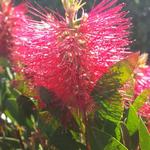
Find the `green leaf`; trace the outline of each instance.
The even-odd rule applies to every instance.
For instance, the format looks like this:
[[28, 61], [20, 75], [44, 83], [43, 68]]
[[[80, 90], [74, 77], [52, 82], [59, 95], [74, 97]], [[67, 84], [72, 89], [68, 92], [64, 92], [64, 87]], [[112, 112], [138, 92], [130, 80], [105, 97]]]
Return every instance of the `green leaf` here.
[[147, 89], [143, 91], [135, 100], [133, 104], [134, 105], [131, 105], [128, 113], [127, 122], [127, 127], [129, 131], [129, 134], [132, 135], [138, 130], [139, 122], [140, 121], [138, 116], [137, 113], [140, 107], [142, 107], [145, 102], [147, 101], [148, 97], [149, 95], [150, 97], [150, 89]]
[[150, 150], [150, 135], [148, 131], [146, 126], [145, 125], [145, 124], [142, 119], [140, 119], [139, 130], [139, 138], [140, 146], [141, 150]]
[[124, 145], [120, 143], [117, 139], [113, 138], [111, 139], [110, 139], [108, 144], [107, 145], [104, 150], [128, 150]]
[[127, 148], [116, 139], [110, 135], [105, 132], [99, 130], [94, 128], [90, 128], [92, 129], [88, 129], [89, 135], [89, 140], [91, 147], [92, 150], [127, 150]]
[[134, 69], [137, 64], [139, 53], [135, 53], [128, 57], [128, 58], [121, 61], [112, 66], [107, 73], [102, 76], [98, 81], [91, 94], [91, 95], [95, 101], [99, 104], [100, 107], [98, 111], [100, 116], [101, 117], [109, 120], [114, 122], [118, 122], [121, 118], [123, 114], [123, 108], [124, 110], [122, 103], [122, 98], [118, 90], [129, 80], [132, 78], [132, 74]]
[[[116, 131], [115, 133], [117, 125], [113, 122], [107, 121], [109, 120], [104, 120], [103, 123], [104, 121], [103, 128], [104, 132], [105, 132], [114, 137], [116, 137]], [[99, 128], [98, 127], [98, 129], [99, 129]]]
[[133, 104], [133, 106], [137, 112], [139, 108], [143, 106], [143, 104], [147, 101], [149, 96], [150, 96], [150, 89], [145, 89], [135, 100]]
[[119, 139], [119, 142], [121, 138], [121, 134], [120, 127], [121, 129], [120, 123], [118, 123], [115, 129], [115, 132], [116, 136], [115, 136], [118, 141]]
[[137, 112], [133, 106], [131, 104], [128, 114], [127, 121], [126, 125], [128, 129], [130, 135], [132, 135], [138, 130], [139, 122], [139, 118], [137, 114]]
[[21, 95], [17, 97], [17, 102], [19, 109], [19, 111], [24, 118], [28, 117], [29, 118], [33, 113], [34, 115], [33, 107], [34, 109], [34, 104], [31, 99], [23, 95]]

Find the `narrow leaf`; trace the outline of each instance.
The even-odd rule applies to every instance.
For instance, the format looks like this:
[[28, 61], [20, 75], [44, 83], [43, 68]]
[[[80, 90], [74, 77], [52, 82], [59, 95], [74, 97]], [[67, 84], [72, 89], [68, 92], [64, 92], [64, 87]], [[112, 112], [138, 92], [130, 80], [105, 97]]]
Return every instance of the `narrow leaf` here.
[[139, 136], [140, 146], [141, 150], [150, 150], [150, 135], [147, 129], [147, 128], [144, 123], [142, 119], [140, 119], [139, 130]]
[[138, 130], [139, 122], [139, 118], [137, 114], [137, 112], [133, 106], [131, 105], [128, 113], [127, 122], [126, 127], [127, 125], [128, 130], [130, 135], [132, 135]]
[[133, 104], [134, 107], [137, 112], [139, 108], [143, 106], [143, 104], [147, 101], [149, 96], [150, 96], [150, 89], [147, 89], [143, 91], [135, 100]]

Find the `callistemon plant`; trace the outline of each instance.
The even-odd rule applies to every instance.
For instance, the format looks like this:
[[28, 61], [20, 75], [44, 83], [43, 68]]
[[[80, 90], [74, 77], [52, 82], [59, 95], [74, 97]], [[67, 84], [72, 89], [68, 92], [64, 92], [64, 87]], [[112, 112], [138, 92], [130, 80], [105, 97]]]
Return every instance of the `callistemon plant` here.
[[12, 7], [9, 2], [7, 7], [2, 7], [0, 14], [0, 43], [0, 50], [5, 46], [9, 51], [8, 64], [3, 64], [0, 71], [0, 150], [3, 144], [5, 149], [32, 149], [69, 150], [150, 150], [150, 138], [148, 130], [150, 123], [150, 105], [149, 101], [150, 95], [150, 68], [146, 63], [148, 54], [133, 53], [129, 51], [129, 46], [132, 41], [128, 38], [130, 31], [130, 18], [127, 18], [127, 12], [123, 11], [124, 3], [119, 4], [117, 0], [102, 0], [98, 5], [94, 7], [87, 13], [84, 8], [86, 4], [81, 0], [61, 0], [65, 11], [64, 16], [47, 8], [43, 8], [34, 2], [34, 5], [27, 1], [23, 5]]
[[1, 1], [0, 2], [0, 56], [2, 56], [7, 57], [10, 49], [12, 48], [11, 40], [12, 36], [11, 38], [11, 33], [12, 29], [15, 24], [16, 20], [18, 23], [21, 18], [23, 19], [23, 13], [25, 12], [25, 8], [22, 4], [18, 6], [15, 7], [14, 8], [12, 3], [11, 0], [3, 0]]
[[57, 13], [45, 10], [40, 7], [36, 8], [30, 4], [28, 4], [29, 10], [32, 15], [39, 18], [37, 21], [28, 17], [26, 21], [19, 24], [15, 27], [14, 35], [16, 38], [14, 41], [14, 50], [12, 54], [14, 61], [18, 63], [18, 69], [20, 69], [35, 87], [43, 87], [54, 93], [58, 99], [60, 99], [64, 105], [77, 108], [84, 110], [95, 104], [90, 94], [96, 83], [101, 77], [101, 76], [108, 71], [109, 67], [127, 56], [128, 52], [128, 46], [130, 42], [128, 37], [130, 24], [129, 18], [126, 18], [127, 12], [123, 11], [124, 3], [117, 5], [118, 0], [104, 0], [88, 13], [85, 12], [84, 7], [85, 3], [77, 0], [61, 0], [65, 10], [65, 17], [64, 17]]

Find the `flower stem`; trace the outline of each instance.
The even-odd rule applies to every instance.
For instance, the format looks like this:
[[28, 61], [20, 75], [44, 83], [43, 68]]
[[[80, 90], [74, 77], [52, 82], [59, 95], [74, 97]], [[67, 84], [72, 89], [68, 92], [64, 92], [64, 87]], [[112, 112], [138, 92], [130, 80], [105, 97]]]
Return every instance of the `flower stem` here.
[[[75, 27], [77, 22], [80, 20], [77, 16], [78, 16], [78, 11], [83, 8], [84, 4], [85, 6], [85, 2], [83, 3], [82, 4], [82, 0], [78, 1], [80, 0], [61, 0], [64, 8], [65, 10], [66, 22], [68, 23], [69, 27], [73, 28]], [[81, 14], [84, 15], [84, 14], [85, 13]], [[81, 17], [82, 19], [82, 16]]]

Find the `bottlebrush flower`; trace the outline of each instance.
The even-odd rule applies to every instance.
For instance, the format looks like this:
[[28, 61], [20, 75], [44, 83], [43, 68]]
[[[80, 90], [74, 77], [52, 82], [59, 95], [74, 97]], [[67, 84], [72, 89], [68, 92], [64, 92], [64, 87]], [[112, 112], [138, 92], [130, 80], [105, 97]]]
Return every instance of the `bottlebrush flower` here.
[[[126, 83], [120, 90], [120, 92], [124, 100], [125, 106], [125, 107], [129, 108], [132, 103], [134, 103], [134, 101], [144, 90], [149, 89], [150, 89], [150, 66], [146, 65], [148, 57], [148, 54], [144, 53], [139, 58], [139, 59], [137, 63], [137, 67], [135, 68], [133, 78], [134, 76], [134, 80], [132, 80]], [[146, 97], [148, 98], [147, 99], [143, 106], [140, 109], [139, 107], [138, 113], [140, 116], [146, 119], [148, 128], [150, 129], [150, 95]]]
[[146, 64], [148, 59], [148, 55], [149, 54], [145, 53], [143, 54], [139, 57], [138, 64], [137, 68], [134, 71], [134, 79], [135, 79], [134, 83], [135, 81], [134, 86], [134, 96], [135, 98], [146, 89], [150, 89], [150, 66], [149, 66]]
[[7, 0], [9, 1], [3, 1], [1, 2], [0, 13], [0, 56], [4, 56], [4, 57], [8, 56], [9, 51], [11, 47], [11, 32], [14, 25], [16, 21], [20, 22], [19, 21], [23, 15], [25, 8], [23, 5], [23, 4], [16, 6], [18, 7], [13, 7], [11, 1]]
[[150, 66], [144, 65], [146, 66], [140, 67], [138, 67], [135, 71], [135, 96], [139, 95], [143, 90], [150, 88]]
[[136, 68], [135, 68], [132, 77], [133, 75], [133, 81], [132, 79], [127, 82], [123, 87], [122, 86], [120, 90], [119, 90], [121, 94], [124, 99], [125, 103], [129, 104], [130, 105], [136, 98], [138, 96], [146, 89], [149, 89], [150, 87], [150, 66], [146, 65], [148, 57], [148, 54], [146, 53], [143, 54], [142, 53], [139, 57]]
[[[146, 65], [146, 63], [148, 56], [147, 54], [143, 54], [143, 56], [142, 54], [139, 60], [139, 66], [135, 71], [135, 97], [136, 97], [142, 92], [146, 89], [150, 89], [150, 66]], [[150, 132], [150, 94], [147, 98], [147, 100], [144, 104], [139, 110], [139, 115], [144, 118], [146, 119], [148, 128]]]
[[107, 72], [110, 66], [122, 59], [128, 54], [128, 45], [130, 44], [130, 40], [128, 39], [130, 23], [129, 18], [125, 18], [127, 12], [121, 10], [124, 6], [123, 3], [116, 6], [117, 0], [104, 0], [87, 14], [83, 10], [81, 18], [77, 18], [77, 11], [81, 6], [78, 1], [73, 1], [77, 5], [71, 5], [71, 1], [68, 3], [63, 2], [66, 13], [66, 19], [59, 14], [58, 14], [44, 10], [39, 6], [38, 10], [28, 3], [31, 12], [35, 17], [39, 17], [40, 21], [29, 19], [25, 22], [16, 25], [15, 30], [13, 33], [14, 41], [14, 50], [12, 54], [12, 59], [15, 65], [18, 65], [17, 69], [25, 74], [35, 87], [44, 87], [55, 93], [60, 100], [67, 106], [76, 107], [82, 110], [87, 109], [93, 102], [90, 94], [93, 88], [102, 75]]

